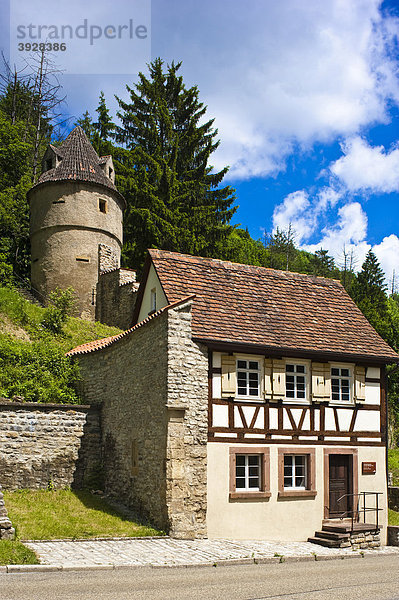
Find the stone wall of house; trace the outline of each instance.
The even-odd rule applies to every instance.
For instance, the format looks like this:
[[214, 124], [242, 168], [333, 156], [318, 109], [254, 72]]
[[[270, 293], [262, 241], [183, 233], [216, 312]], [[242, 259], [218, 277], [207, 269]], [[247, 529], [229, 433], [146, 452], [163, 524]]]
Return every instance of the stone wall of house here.
[[121, 269], [115, 269], [100, 274], [97, 284], [96, 291], [96, 320], [109, 325], [118, 327], [125, 330], [131, 327], [132, 321], [132, 317], [137, 295], [138, 285], [135, 281], [135, 272]]
[[102, 444], [104, 460], [106, 493], [117, 498], [160, 528], [166, 530], [174, 537], [200, 537], [206, 535], [206, 486], [207, 388], [208, 364], [206, 350], [191, 340], [191, 302], [173, 310], [169, 310], [148, 321], [107, 348], [78, 357], [83, 381], [82, 389], [87, 402], [102, 404]]
[[101, 404], [102, 424], [102, 444], [104, 460], [105, 489], [106, 493], [138, 512], [156, 526], [165, 530], [169, 528], [169, 523], [165, 498], [166, 494], [165, 473], [167, 426], [167, 411], [166, 407], [167, 389], [167, 314], [164, 313], [108, 347], [79, 357], [83, 383], [82, 390], [86, 401], [91, 404]]
[[0, 401], [0, 480], [4, 489], [30, 488], [34, 489], [45, 488], [50, 484], [58, 488], [70, 486], [79, 487], [91, 483], [98, 487], [96, 480], [101, 472], [99, 411], [86, 406], [54, 405], [30, 403], [24, 404]]
[[[169, 311], [168, 342], [168, 393], [169, 421], [166, 471], [167, 501], [171, 525], [170, 533], [176, 537], [206, 537], [207, 459], [207, 428], [208, 392], [208, 357], [206, 348], [193, 342], [191, 336], [191, 301], [184, 305]], [[182, 406], [180, 420], [177, 410]]]
[[399, 487], [393, 486], [389, 486], [388, 489], [388, 505], [390, 509], [397, 511], [399, 511]]

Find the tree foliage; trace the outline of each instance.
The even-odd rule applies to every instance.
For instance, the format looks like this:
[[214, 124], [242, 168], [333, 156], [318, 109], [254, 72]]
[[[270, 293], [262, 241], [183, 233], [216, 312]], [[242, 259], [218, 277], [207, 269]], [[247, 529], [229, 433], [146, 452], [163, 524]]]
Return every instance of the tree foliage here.
[[210, 162], [211, 156], [219, 145], [213, 119], [205, 120], [206, 107], [200, 101], [197, 87], [186, 88], [182, 77], [178, 73], [181, 63], [173, 63], [164, 70], [163, 60], [157, 59], [149, 65], [149, 77], [139, 73], [139, 82], [132, 88], [127, 86], [130, 98], [127, 103], [118, 97], [120, 126], [116, 127], [116, 140], [124, 145], [124, 151], [119, 153], [118, 181], [120, 190], [127, 200], [128, 208], [125, 214], [125, 238], [127, 242], [124, 253], [124, 259], [134, 266], [141, 266], [147, 247], [156, 247], [205, 256], [217, 256], [223, 254], [223, 248], [231, 229], [229, 222], [236, 209], [232, 205], [235, 198], [233, 189], [229, 186], [219, 187], [229, 168], [214, 172]]

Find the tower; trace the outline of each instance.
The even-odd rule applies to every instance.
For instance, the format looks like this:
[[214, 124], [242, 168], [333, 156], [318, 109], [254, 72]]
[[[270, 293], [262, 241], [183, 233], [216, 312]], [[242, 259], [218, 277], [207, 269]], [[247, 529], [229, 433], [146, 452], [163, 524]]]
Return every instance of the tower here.
[[114, 168], [111, 156], [99, 157], [81, 128], [76, 126], [60, 147], [48, 146], [42, 161], [43, 172], [38, 181], [27, 193], [30, 206], [31, 276], [32, 287], [46, 300], [50, 292], [58, 288], [64, 289], [70, 286], [75, 290], [77, 298], [77, 312], [82, 317], [90, 319], [95, 318], [96, 286], [101, 271], [119, 268], [122, 243], [122, 213], [125, 206], [124, 199], [115, 186]]

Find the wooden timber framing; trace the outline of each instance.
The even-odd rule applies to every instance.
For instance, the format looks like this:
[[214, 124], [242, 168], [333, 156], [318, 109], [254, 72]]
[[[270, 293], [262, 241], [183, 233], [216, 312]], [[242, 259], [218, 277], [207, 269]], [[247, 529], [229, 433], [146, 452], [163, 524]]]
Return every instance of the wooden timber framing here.
[[[384, 412], [383, 391], [381, 393], [381, 406], [374, 404], [356, 404], [337, 407], [327, 403], [301, 404], [287, 403], [283, 400], [277, 402], [263, 401], [242, 401], [231, 398], [212, 398], [212, 382], [210, 377], [209, 386], [209, 429], [208, 440], [215, 442], [233, 442], [238, 440], [250, 444], [262, 441], [273, 444], [277, 443], [305, 445], [312, 444], [318, 445], [373, 446], [381, 446], [385, 444], [385, 430], [382, 425], [385, 420]], [[381, 415], [381, 431], [355, 431], [357, 415], [364, 411], [378, 411]], [[213, 426], [213, 415], [215, 406], [225, 406], [227, 415], [226, 426]], [[348, 429], [344, 429], [339, 425], [338, 411], [350, 411], [350, 423]], [[326, 409], [330, 409], [332, 413], [333, 428], [326, 428]], [[278, 421], [277, 426], [271, 427], [271, 410], [274, 414], [274, 422]], [[249, 418], [245, 412], [249, 406], [253, 411]], [[292, 412], [296, 410], [296, 420]], [[305, 419], [308, 425], [304, 428]]]

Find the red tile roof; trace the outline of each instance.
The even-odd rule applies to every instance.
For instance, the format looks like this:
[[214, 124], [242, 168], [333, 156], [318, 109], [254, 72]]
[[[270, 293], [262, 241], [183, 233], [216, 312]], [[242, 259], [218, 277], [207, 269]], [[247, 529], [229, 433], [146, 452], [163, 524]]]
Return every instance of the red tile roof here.
[[127, 330], [122, 332], [119, 334], [105, 338], [100, 339], [78, 346], [66, 353], [66, 356], [73, 356], [87, 354], [110, 346], [119, 340], [129, 335], [147, 323], [153, 320], [166, 311], [172, 308], [174, 308], [194, 298], [194, 295], [190, 295], [179, 300], [164, 307], [147, 317], [139, 323]]
[[175, 302], [189, 294], [195, 294], [192, 312], [193, 337], [201, 340], [251, 345], [296, 352], [327, 354], [369, 358], [387, 362], [399, 361], [399, 356], [375, 331], [337, 280], [299, 274], [158, 250], [150, 250], [149, 253], [169, 303]]

